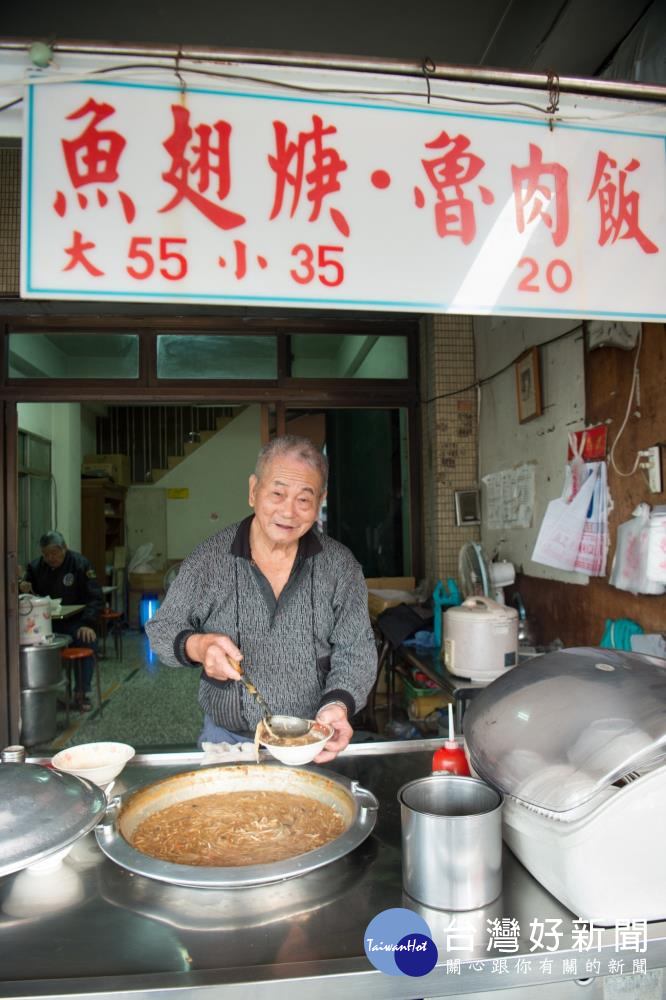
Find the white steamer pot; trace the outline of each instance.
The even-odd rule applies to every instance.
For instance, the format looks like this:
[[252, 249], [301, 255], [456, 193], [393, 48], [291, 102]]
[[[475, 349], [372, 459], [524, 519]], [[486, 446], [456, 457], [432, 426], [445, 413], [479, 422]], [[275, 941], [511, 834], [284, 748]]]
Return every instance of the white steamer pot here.
[[445, 666], [454, 675], [466, 677], [478, 682], [490, 682], [517, 664], [518, 643], [518, 612], [514, 609], [498, 603], [484, 596], [474, 596], [466, 599], [462, 605], [450, 608], [444, 613], [443, 636], [443, 651]]
[[19, 641], [21, 645], [32, 644], [38, 644], [49, 642], [53, 634], [51, 614], [51, 599], [47, 597], [41, 597], [30, 594], [21, 594], [19, 600]]

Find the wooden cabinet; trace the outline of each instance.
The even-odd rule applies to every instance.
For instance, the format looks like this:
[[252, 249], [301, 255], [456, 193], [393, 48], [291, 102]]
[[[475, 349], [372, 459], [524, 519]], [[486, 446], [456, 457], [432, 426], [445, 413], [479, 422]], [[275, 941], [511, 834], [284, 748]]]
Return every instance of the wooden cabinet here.
[[113, 551], [116, 546], [125, 546], [125, 509], [126, 487], [114, 485], [107, 480], [84, 481], [81, 488], [81, 514], [82, 520], [81, 541], [81, 552], [92, 564], [95, 569], [100, 585], [112, 584], [111, 577], [106, 571], [107, 565], [113, 565]]

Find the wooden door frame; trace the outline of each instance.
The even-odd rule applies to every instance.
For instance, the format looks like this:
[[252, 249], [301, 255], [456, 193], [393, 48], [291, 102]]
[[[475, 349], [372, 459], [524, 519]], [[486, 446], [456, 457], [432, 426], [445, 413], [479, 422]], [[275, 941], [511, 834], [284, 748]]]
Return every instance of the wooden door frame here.
[[[250, 333], [280, 328], [295, 332], [358, 332], [361, 326], [382, 335], [386, 330], [374, 320], [316, 321], [292, 319], [276, 321], [260, 318], [252, 323], [217, 318], [198, 321], [194, 318], [78, 316], [25, 317], [9, 316], [0, 319], [4, 363], [0, 366], [0, 381], [2, 428], [0, 432], [0, 465], [4, 486], [0, 498], [0, 543], [6, 555], [0, 581], [0, 746], [18, 742], [20, 729], [20, 675], [18, 629], [18, 502], [17, 493], [18, 471], [18, 402], [84, 403], [92, 400], [118, 405], [157, 403], [180, 404], [222, 398], [226, 401], [262, 404], [262, 434], [268, 434], [268, 405], [274, 406], [278, 433], [284, 432], [286, 410], [301, 409], [313, 406], [329, 409], [340, 407], [367, 408], [370, 400], [373, 408], [404, 408], [408, 411], [412, 571], [418, 579], [423, 573], [422, 523], [419, 500], [421, 489], [421, 452], [417, 380], [418, 364], [417, 332], [414, 321], [385, 321], [389, 334], [408, 336], [409, 378], [405, 380], [360, 379], [342, 386], [326, 379], [295, 379], [285, 377], [284, 336], [279, 347], [279, 379], [267, 383], [207, 381], [170, 383], [156, 378], [154, 341], [158, 331], [219, 332], [231, 324]], [[136, 380], [7, 380], [8, 332], [80, 331], [121, 332], [136, 331], [140, 338], [140, 374]]]
[[[5, 555], [0, 581], [0, 745], [4, 746], [18, 742], [19, 732], [20, 689], [18, 609], [18, 509], [17, 496], [18, 468], [17, 457], [18, 423], [16, 403], [3, 400], [0, 404], [0, 470], [4, 486], [0, 498], [0, 546]], [[7, 698], [1, 696], [4, 691]]]

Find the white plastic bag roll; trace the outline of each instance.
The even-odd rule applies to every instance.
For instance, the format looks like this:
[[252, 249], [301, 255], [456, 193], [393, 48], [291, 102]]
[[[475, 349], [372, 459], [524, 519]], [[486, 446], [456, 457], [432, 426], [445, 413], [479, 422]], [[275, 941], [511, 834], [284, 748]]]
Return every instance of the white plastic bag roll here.
[[666, 585], [666, 511], [658, 511], [654, 510], [650, 518], [648, 537], [647, 572], [647, 580]]

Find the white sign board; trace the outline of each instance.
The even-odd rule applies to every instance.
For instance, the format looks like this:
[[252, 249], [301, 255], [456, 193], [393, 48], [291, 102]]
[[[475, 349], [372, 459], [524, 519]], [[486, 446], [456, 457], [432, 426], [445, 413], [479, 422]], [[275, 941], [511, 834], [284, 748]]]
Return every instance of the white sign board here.
[[666, 147], [663, 134], [559, 123], [551, 130], [545, 121], [441, 110], [427, 105], [261, 93], [101, 81], [26, 88], [21, 294], [25, 298], [299, 306], [377, 310], [651, 319], [666, 319]]

